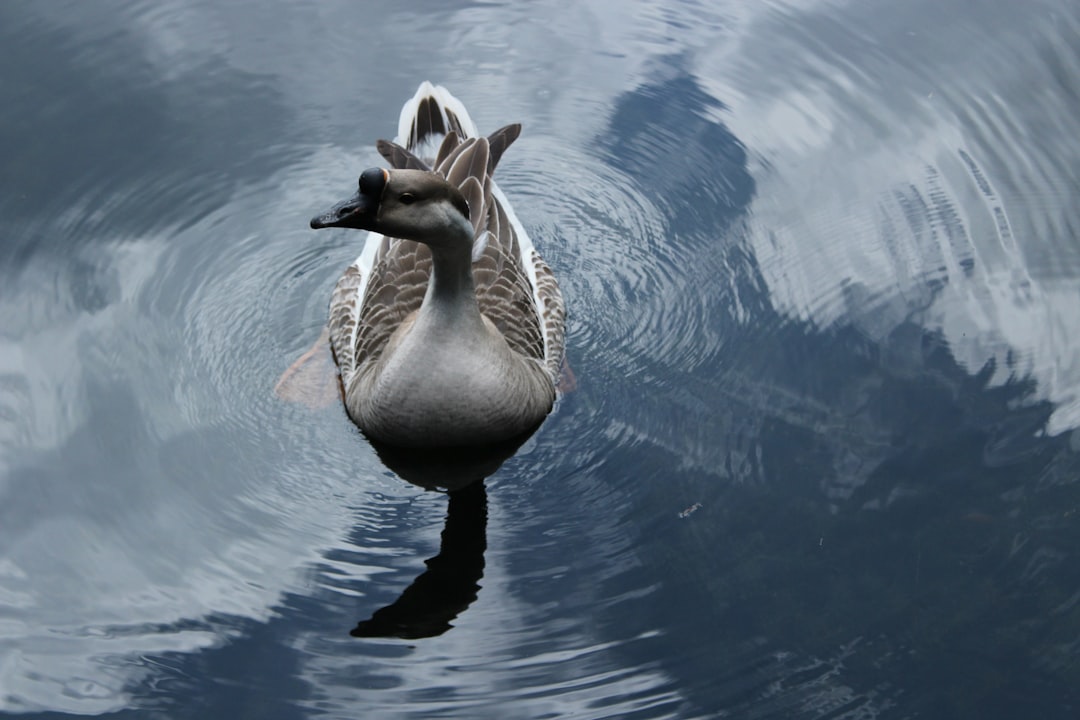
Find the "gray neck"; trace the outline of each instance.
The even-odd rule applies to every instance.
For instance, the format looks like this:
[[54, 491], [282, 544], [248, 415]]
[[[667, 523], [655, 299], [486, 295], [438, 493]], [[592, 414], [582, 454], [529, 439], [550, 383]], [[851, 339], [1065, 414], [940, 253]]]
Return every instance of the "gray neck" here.
[[483, 330], [484, 325], [477, 301], [472, 270], [471, 245], [466, 246], [462, 244], [453, 247], [429, 246], [432, 256], [432, 273], [417, 321], [418, 325], [426, 329], [451, 331], [458, 335], [472, 331]]

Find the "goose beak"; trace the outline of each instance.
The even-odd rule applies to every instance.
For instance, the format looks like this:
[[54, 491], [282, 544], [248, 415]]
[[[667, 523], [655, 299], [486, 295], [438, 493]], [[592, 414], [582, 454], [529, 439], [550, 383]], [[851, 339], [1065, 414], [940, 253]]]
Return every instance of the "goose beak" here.
[[370, 229], [375, 217], [379, 199], [370, 197], [358, 191], [350, 198], [336, 205], [328, 211], [311, 219], [310, 224], [311, 228], [316, 229], [332, 227], [339, 227], [361, 229]]
[[347, 200], [335, 206], [329, 211], [312, 219], [310, 224], [313, 229], [332, 227], [341, 227], [371, 230], [374, 225], [383, 191], [390, 178], [389, 170], [375, 167], [365, 170], [359, 178], [357, 194]]

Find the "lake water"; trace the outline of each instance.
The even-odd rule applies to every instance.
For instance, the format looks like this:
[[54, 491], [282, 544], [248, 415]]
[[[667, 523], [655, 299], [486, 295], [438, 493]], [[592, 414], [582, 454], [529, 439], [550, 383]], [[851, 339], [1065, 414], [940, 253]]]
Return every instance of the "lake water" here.
[[[47, 718], [94, 714], [112, 718], [1076, 718], [1080, 710], [1080, 14], [1077, 2], [844, 1], [366, 3], [175, 0], [0, 2], [0, 715]], [[333, 282], [359, 251], [359, 232], [309, 230], [307, 219], [351, 190], [360, 170], [378, 162], [374, 140], [394, 135], [401, 105], [425, 78], [443, 84], [466, 104], [483, 132], [520, 120], [525, 131], [501, 162], [496, 178], [561, 283], [569, 311], [568, 358], [578, 384], [519, 453], [455, 505], [390, 473], [337, 404], [319, 410], [281, 401], [272, 390], [279, 374], [320, 335]]]

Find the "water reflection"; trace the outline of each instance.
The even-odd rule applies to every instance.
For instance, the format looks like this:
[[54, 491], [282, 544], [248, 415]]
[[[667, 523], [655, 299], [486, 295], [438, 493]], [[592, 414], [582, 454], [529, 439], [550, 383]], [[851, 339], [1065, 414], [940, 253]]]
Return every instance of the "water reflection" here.
[[[1077, 417], [1076, 79], [1080, 12], [1064, 0], [980, 7], [962, 2], [637, 3], [523, 4], [443, 4], [432, 17], [396, 5], [358, 18], [330, 5], [117, 1], [0, 5], [4, 82], [0, 230], [0, 712], [211, 718], [253, 713], [278, 717], [536, 717], [906, 718], [911, 716], [1072, 718], [1078, 701], [1080, 446]], [[570, 314], [570, 356], [580, 383], [536, 436], [459, 503], [396, 478], [338, 409], [313, 413], [272, 399], [273, 379], [319, 335], [332, 282], [357, 252], [347, 237], [311, 242], [305, 219], [333, 189], [325, 183], [378, 160], [365, 140], [394, 123], [402, 91], [435, 74], [492, 123], [523, 118], [527, 133], [500, 167], [503, 188], [563, 282]], [[454, 628], [418, 641], [350, 637], [348, 630], [385, 619], [385, 635]]]
[[440, 635], [451, 627], [450, 623], [476, 599], [484, 566], [484, 552], [486, 548], [487, 496], [484, 482], [532, 436], [536, 428], [520, 436], [491, 446], [441, 449], [401, 448], [370, 440], [382, 462], [404, 480], [428, 490], [445, 487], [449, 498], [439, 554], [425, 562], [428, 568], [391, 604], [375, 612], [371, 619], [362, 622], [350, 633], [355, 637], [392, 637], [415, 639]]
[[427, 569], [391, 604], [376, 611], [370, 619], [361, 622], [349, 633], [355, 637], [391, 637], [415, 639], [437, 636], [451, 628], [450, 622], [476, 600], [484, 567], [484, 553], [486, 549], [487, 499], [484, 482], [480, 480], [466, 487], [449, 492], [446, 522], [442, 534], [439, 554], [425, 562]]
[[[940, 6], [916, 2], [892, 6], [886, 18], [853, 3], [841, 16], [810, 5], [770, 17], [741, 39], [736, 68], [722, 51], [711, 54], [698, 66], [721, 97], [732, 98], [731, 127], [749, 149], [758, 188], [747, 239], [774, 307], [783, 314], [820, 328], [851, 324], [877, 341], [907, 321], [941, 332], [962, 365], [973, 374], [993, 360], [997, 385], [1025, 375], [1038, 379], [1036, 395], [1056, 404], [1045, 431], [1055, 434], [1078, 428], [1080, 366], [1068, 359], [1077, 356], [1074, 307], [1080, 302], [1079, 257], [1072, 229], [1080, 221], [1074, 203], [1063, 201], [1076, 187], [1076, 175], [1053, 160], [1061, 148], [1075, 146], [1059, 119], [1073, 114], [1077, 95], [1062, 79], [1080, 71], [1080, 57], [1072, 43], [1080, 18], [1046, 2], [1046, 16], [1003, 5], [998, 12], [972, 14], [963, 2]], [[1037, 91], [1030, 79], [1045, 78]]]
[[[616, 149], [610, 159], [659, 191], [651, 200], [673, 245], [694, 258], [681, 274], [690, 290], [654, 283], [668, 309], [693, 296], [695, 309], [665, 318], [669, 332], [693, 327], [694, 351], [674, 352], [666, 336], [655, 355], [638, 345], [639, 376], [653, 384], [647, 397], [616, 405], [614, 435], [624, 462], [658, 480], [639, 489], [643, 506], [671, 505], [676, 530], [655, 519], [629, 530], [648, 565], [667, 568], [688, 564], [700, 569], [657, 589], [658, 603], [696, 621], [667, 624], [663, 655], [673, 658], [691, 696], [744, 717], [868, 717], [945, 702], [971, 713], [1014, 715], [1039, 684], [1029, 644], [1045, 634], [1042, 617], [1019, 600], [1036, 576], [1040, 589], [1072, 608], [1071, 574], [1055, 547], [1076, 533], [1065, 515], [1052, 513], [1054, 490], [1034, 500], [1033, 488], [1061, 483], [1063, 467], [1076, 468], [1075, 440], [1045, 434], [1063, 415], [1041, 397], [1042, 379], [1019, 377], [1014, 357], [984, 357], [968, 365], [964, 342], [936, 327], [934, 307], [960, 294], [980, 298], [987, 258], [973, 252], [963, 223], [983, 206], [969, 202], [972, 191], [990, 210], [974, 227], [1000, 232], [998, 199], [982, 172], [962, 161], [925, 169], [927, 189], [908, 183], [873, 205], [887, 220], [856, 218], [835, 206], [820, 214], [815, 204], [847, 202], [862, 192], [834, 175], [863, 170], [856, 160], [834, 169], [836, 147], [824, 143], [820, 157], [782, 173], [772, 163], [790, 160], [758, 157], [741, 143], [760, 138], [761, 127], [736, 137], [715, 118], [719, 105], [682, 71], [687, 61], [674, 57], [645, 84], [619, 99], [603, 144]], [[688, 158], [710, 158], [689, 172], [659, 179], [654, 170], [668, 163], [674, 135]], [[977, 699], [972, 686], [1009, 667], [1010, 678], [991, 699]], [[747, 200], [744, 208], [699, 202], [714, 187]], [[995, 642], [1006, 645], [980, 663], [953, 664], [957, 654], [976, 655]], [[1058, 689], [1070, 683], [1068, 670], [1039, 663]], [[900, 690], [883, 676], [920, 690], [921, 698], [899, 700]], [[692, 649], [703, 625], [713, 629], [715, 644]], [[727, 675], [720, 684], [700, 681], [699, 666]], [[1047, 620], [1069, 638], [1076, 634], [1074, 620]], [[933, 655], [938, 685], [918, 667]], [[757, 182], [743, 195], [738, 180], [748, 176], [742, 157]], [[941, 179], [959, 169], [969, 188]], [[990, 642], [976, 628], [1005, 628]], [[1045, 544], [1030, 543], [1035, 526], [1044, 531]], [[699, 504], [699, 511], [680, 519], [677, 510]], [[695, 316], [707, 317], [713, 326], [696, 329]], [[957, 634], [944, 641], [933, 635], [946, 629]], [[1034, 296], [1023, 304], [1029, 310], [1043, 303]], [[825, 171], [831, 179], [822, 186], [813, 179]], [[1060, 695], [1044, 709], [1054, 714]]]

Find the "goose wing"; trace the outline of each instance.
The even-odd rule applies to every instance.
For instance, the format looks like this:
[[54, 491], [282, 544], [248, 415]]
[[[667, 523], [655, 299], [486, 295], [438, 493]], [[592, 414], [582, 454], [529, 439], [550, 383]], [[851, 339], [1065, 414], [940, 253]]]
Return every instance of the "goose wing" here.
[[502, 154], [520, 134], [521, 125], [515, 124], [499, 129], [486, 138], [460, 140], [449, 133], [440, 148], [435, 170], [461, 189], [469, 202], [476, 233], [473, 258], [473, 273], [480, 310], [494, 324], [516, 352], [543, 363], [554, 380], [558, 376], [564, 349], [564, 306], [554, 275], [535, 249], [525, 230], [491, 177]]

